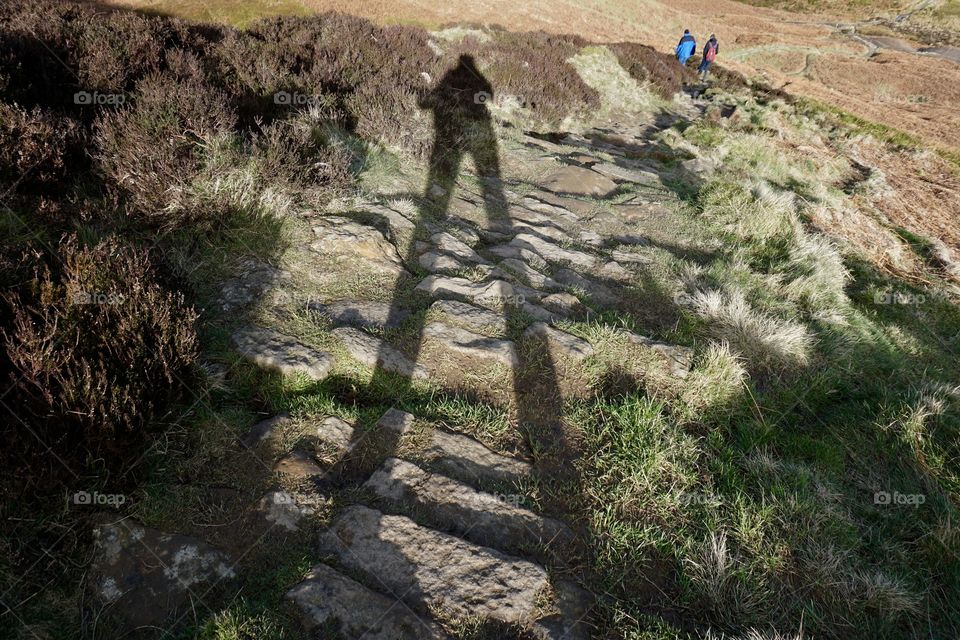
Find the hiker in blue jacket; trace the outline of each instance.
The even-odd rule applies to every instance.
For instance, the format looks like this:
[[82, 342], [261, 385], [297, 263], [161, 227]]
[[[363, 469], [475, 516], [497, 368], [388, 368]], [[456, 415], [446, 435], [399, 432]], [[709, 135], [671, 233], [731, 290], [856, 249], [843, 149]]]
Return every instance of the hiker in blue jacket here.
[[714, 34], [711, 34], [710, 38], [706, 44], [703, 51], [703, 59], [698, 68], [698, 72], [701, 76], [702, 80], [706, 80], [709, 72], [709, 68], [719, 52], [719, 44]]
[[686, 29], [675, 50], [677, 58], [681, 65], [685, 65], [687, 61], [696, 51], [696, 43], [695, 38], [691, 35], [689, 30]]

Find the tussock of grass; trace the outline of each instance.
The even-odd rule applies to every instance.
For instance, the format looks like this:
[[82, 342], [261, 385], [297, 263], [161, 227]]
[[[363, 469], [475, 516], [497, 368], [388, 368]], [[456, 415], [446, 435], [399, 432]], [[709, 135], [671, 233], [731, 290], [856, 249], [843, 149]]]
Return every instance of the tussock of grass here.
[[581, 78], [600, 95], [601, 111], [596, 115], [609, 117], [616, 114], [628, 116], [646, 112], [651, 112], [662, 106], [665, 101], [651, 91], [649, 83], [641, 84], [622, 68], [617, 58], [607, 47], [593, 46], [583, 49], [568, 61], [577, 69]]
[[791, 321], [778, 319], [753, 309], [745, 299], [741, 292], [735, 291], [727, 294], [714, 290], [696, 292], [691, 298], [690, 308], [707, 323], [707, 330], [713, 338], [727, 343], [753, 366], [765, 371], [778, 371], [805, 365], [809, 362], [814, 339], [806, 327]]

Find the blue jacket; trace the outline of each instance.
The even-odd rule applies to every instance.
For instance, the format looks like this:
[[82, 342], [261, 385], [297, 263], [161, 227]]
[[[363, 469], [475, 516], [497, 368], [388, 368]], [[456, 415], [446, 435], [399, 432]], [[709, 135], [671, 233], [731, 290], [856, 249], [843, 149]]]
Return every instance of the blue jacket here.
[[677, 59], [682, 63], [685, 63], [696, 51], [696, 42], [694, 37], [689, 34], [685, 34], [680, 40], [675, 50]]

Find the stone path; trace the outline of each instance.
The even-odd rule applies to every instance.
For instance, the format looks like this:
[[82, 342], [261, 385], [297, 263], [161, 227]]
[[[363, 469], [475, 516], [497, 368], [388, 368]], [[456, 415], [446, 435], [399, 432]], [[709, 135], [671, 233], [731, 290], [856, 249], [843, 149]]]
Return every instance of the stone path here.
[[[550, 396], [561, 373], [540, 361], [582, 366], [596, 356], [597, 348], [564, 324], [619, 309], [626, 288], [637, 286], [651, 261], [646, 223], [670, 195], [656, 170], [642, 158], [643, 136], [567, 135], [562, 144], [580, 150], [572, 154], [553, 143], [530, 137], [526, 144], [529, 161], [553, 169], [518, 193], [503, 182], [507, 218], [488, 219], [482, 198], [467, 184], [460, 185], [445, 219], [417, 221], [409, 206], [391, 205], [391, 199], [359, 205], [362, 220], [379, 219], [380, 225], [363, 224], [348, 213], [311, 220], [311, 236], [299, 254], [329, 281], [363, 276], [379, 283], [395, 279], [396, 291], [373, 287], [369, 296], [312, 299], [305, 306], [330, 328], [324, 350], [278, 330], [246, 325], [232, 336], [238, 353], [263, 367], [322, 381], [339, 364], [386, 372], [443, 389], [451, 372], [478, 375], [488, 366], [503, 367], [497, 378], [514, 387], [514, 404], [554, 404], [554, 411], [529, 420], [555, 420], [563, 398]], [[316, 452], [293, 448], [275, 460], [275, 472], [305, 491], [324, 492], [314, 480], [342, 470], [365, 437], [408, 444], [383, 453], [355, 484], [352, 504], [337, 512], [316, 540], [316, 566], [286, 594], [301, 612], [306, 629], [336, 629], [343, 637], [379, 639], [444, 638], [443, 623], [458, 619], [491, 620], [540, 639], [589, 639], [592, 595], [556, 574], [584, 547], [566, 513], [539, 513], [527, 491], [538, 471], [537, 455], [506, 455], [459, 431], [457, 425], [424, 425], [412, 414], [391, 408], [370, 429], [330, 416], [318, 418], [312, 430], [320, 441]], [[298, 284], [296, 275], [255, 265], [229, 282], [223, 305], [234, 309], [257, 297], [273, 300], [267, 278], [285, 290]], [[626, 332], [626, 342], [660, 362], [666, 374], [681, 381], [691, 367], [692, 349]], [[313, 511], [297, 506], [297, 496], [278, 491], [265, 495], [259, 506], [269, 521], [291, 531]], [[255, 424], [244, 442], [259, 448], [290, 418], [281, 416]], [[625, 185], [648, 196], [609, 200]], [[417, 346], [411, 347], [410, 326], [415, 325]], [[413, 293], [399, 297], [402, 282]]]

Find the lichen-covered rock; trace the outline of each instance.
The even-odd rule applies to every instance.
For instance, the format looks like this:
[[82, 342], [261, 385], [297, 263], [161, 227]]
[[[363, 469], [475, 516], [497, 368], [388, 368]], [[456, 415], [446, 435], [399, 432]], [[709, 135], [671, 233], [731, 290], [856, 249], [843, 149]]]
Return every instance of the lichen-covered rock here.
[[376, 228], [361, 224], [351, 219], [337, 216], [318, 218], [313, 229], [316, 239], [311, 246], [312, 250], [338, 262], [356, 262], [370, 270], [383, 273], [399, 274], [407, 272], [395, 246]]
[[88, 576], [89, 588], [96, 613], [116, 620], [119, 626], [129, 629], [148, 626], [162, 627], [174, 621], [177, 612], [188, 606], [193, 592], [206, 592], [213, 586], [235, 577], [234, 562], [226, 553], [194, 537], [168, 533], [146, 527], [132, 520], [122, 520], [98, 526], [94, 531], [94, 553]]

